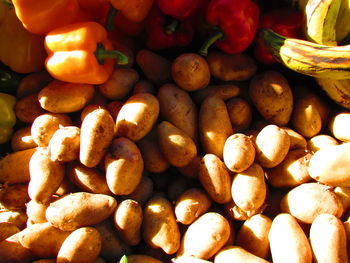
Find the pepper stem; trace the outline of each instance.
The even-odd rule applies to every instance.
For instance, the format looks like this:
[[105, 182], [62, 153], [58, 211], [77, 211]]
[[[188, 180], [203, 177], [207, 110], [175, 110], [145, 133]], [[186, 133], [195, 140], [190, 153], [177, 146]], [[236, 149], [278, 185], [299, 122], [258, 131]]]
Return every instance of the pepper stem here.
[[179, 24], [179, 21], [177, 19], [173, 19], [171, 23], [170, 24], [166, 26], [165, 31], [166, 33], [170, 35], [170, 34], [174, 34], [176, 31]]
[[14, 6], [11, 0], [2, 0], [3, 3], [10, 8], [14, 8]]
[[110, 7], [108, 11], [107, 17], [106, 18], [105, 27], [107, 31], [112, 31], [114, 27], [114, 26], [113, 22], [117, 13], [117, 9], [115, 8], [114, 8], [111, 4]]
[[106, 58], [118, 59], [117, 63], [121, 65], [124, 65], [128, 63], [128, 57], [123, 53], [119, 51], [115, 50], [106, 50], [103, 45], [104, 44], [98, 43], [97, 48], [95, 52], [95, 55], [99, 63], [102, 64]]
[[218, 29], [218, 30], [215, 31], [213, 35], [208, 38], [201, 47], [198, 52], [203, 56], [207, 56], [208, 54], [208, 50], [210, 46], [214, 44], [217, 40], [221, 40], [225, 38], [225, 33], [224, 35], [223, 31]]

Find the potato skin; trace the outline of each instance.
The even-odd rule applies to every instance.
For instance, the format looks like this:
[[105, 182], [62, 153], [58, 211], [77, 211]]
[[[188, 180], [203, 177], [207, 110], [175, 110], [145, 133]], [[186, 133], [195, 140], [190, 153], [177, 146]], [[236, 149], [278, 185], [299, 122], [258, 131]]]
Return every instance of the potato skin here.
[[137, 254], [133, 254], [128, 256], [127, 257], [128, 263], [163, 263], [163, 261], [161, 261], [155, 258], [148, 255]]
[[31, 263], [35, 258], [31, 250], [23, 246], [19, 241], [19, 236], [21, 232], [19, 232], [11, 236], [0, 242], [0, 253], [1, 257], [0, 261], [6, 263]]
[[350, 112], [346, 111], [342, 111], [333, 115], [331, 119], [328, 124], [329, 129], [331, 133], [336, 139], [341, 141], [344, 142], [350, 142], [349, 130], [350, 120]]
[[34, 141], [31, 135], [31, 127], [29, 126], [25, 126], [27, 127], [20, 128], [13, 133], [11, 140], [11, 148], [13, 152], [24, 150], [37, 147], [37, 145]]
[[226, 246], [215, 255], [214, 260], [215, 263], [237, 262], [254, 263], [269, 263], [269, 261], [255, 255], [250, 252], [239, 246], [234, 246], [230, 245], [232, 246]]

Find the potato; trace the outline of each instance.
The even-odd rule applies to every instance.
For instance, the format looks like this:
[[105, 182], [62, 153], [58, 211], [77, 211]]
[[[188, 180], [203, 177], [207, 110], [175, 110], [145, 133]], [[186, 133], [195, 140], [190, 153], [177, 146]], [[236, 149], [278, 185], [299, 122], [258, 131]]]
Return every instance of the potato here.
[[6, 208], [11, 210], [12, 208], [13, 210], [20, 209], [24, 209], [26, 208], [26, 204], [30, 199], [28, 195], [28, 184], [24, 184], [19, 184], [5, 185], [2, 187], [0, 187], [0, 205]]
[[38, 100], [38, 93], [34, 93], [23, 97], [17, 100], [14, 109], [16, 117], [21, 121], [29, 124], [33, 122], [37, 117], [47, 112], [47, 111], [42, 108]]
[[225, 101], [234, 97], [238, 96], [240, 92], [240, 87], [234, 84], [220, 84], [216, 85], [209, 85], [199, 90], [192, 92], [191, 93], [194, 102], [198, 105], [202, 103], [204, 99], [208, 97], [213, 95], [218, 96]]
[[143, 159], [140, 151], [136, 144], [132, 141], [124, 137], [120, 137], [113, 140], [110, 146], [110, 152], [105, 156], [105, 160], [106, 176], [107, 184], [111, 192], [116, 195], [126, 195], [132, 193], [137, 187], [141, 180], [144, 167]]
[[75, 112], [81, 110], [91, 101], [93, 96], [94, 96], [95, 90], [94, 86], [90, 84], [78, 83], [73, 83], [65, 82], [57, 80], [53, 80], [41, 90], [38, 94], [38, 99], [40, 104], [42, 108], [50, 112], [57, 113], [70, 113]]
[[201, 160], [199, 165], [198, 178], [201, 184], [213, 201], [217, 203], [223, 204], [229, 202], [231, 199], [231, 186], [232, 180], [229, 171], [223, 162], [220, 158], [213, 154], [205, 154]]
[[146, 170], [153, 173], [160, 173], [165, 171], [169, 168], [170, 164], [165, 158], [164, 155], [161, 150], [158, 141], [158, 139], [156, 127], [154, 127], [146, 136], [137, 142], [137, 144], [141, 152], [143, 160], [144, 160], [144, 165]]
[[102, 108], [97, 108], [87, 114], [82, 123], [80, 130], [80, 152], [79, 159], [81, 163], [88, 167], [93, 167], [97, 166], [104, 156], [115, 134], [115, 123], [111, 115], [106, 109]]
[[25, 75], [20, 81], [16, 90], [16, 96], [17, 98], [21, 98], [28, 95], [39, 92], [40, 90], [53, 80], [52, 76], [45, 70], [40, 70], [42, 71], [33, 72]]
[[320, 263], [333, 262], [348, 262], [347, 247], [347, 239], [345, 230], [342, 221], [338, 218], [333, 215], [329, 214], [319, 214], [314, 220], [311, 225], [310, 230], [309, 238], [315, 261]]
[[189, 188], [181, 194], [175, 203], [175, 213], [177, 221], [185, 225], [189, 225], [195, 221], [199, 217], [203, 214], [208, 211], [212, 203], [210, 198], [205, 191], [200, 188]]
[[115, 210], [117, 206], [117, 202], [115, 198], [107, 195], [82, 192], [77, 192], [62, 197], [50, 204], [46, 211], [46, 219], [55, 227], [65, 231], [72, 231], [81, 227], [94, 225], [108, 218]]
[[116, 120], [117, 117], [122, 106], [123, 106], [124, 102], [118, 100], [114, 100], [114, 101], [109, 102], [107, 106], [107, 108], [114, 120]]
[[150, 93], [154, 95], [155, 95], [157, 91], [155, 86], [149, 81], [147, 80], [142, 79], [136, 82], [132, 91], [132, 94], [141, 93]]
[[73, 231], [64, 241], [59, 249], [56, 262], [59, 263], [73, 262], [90, 263], [94, 263], [100, 253], [102, 245], [102, 241], [100, 233], [93, 227], [82, 227]]
[[119, 203], [118, 207], [114, 213], [114, 224], [119, 234], [125, 243], [131, 246], [136, 246], [141, 240], [141, 227], [143, 219], [143, 213], [141, 204], [134, 200], [130, 199], [126, 199]]
[[158, 89], [157, 96], [160, 106], [160, 113], [163, 119], [164, 120], [168, 121], [178, 128], [182, 130], [196, 142], [197, 142], [198, 138], [198, 114], [196, 106], [189, 94], [189, 93], [180, 88], [173, 84], [165, 84]]
[[56, 257], [65, 239], [70, 235], [71, 231], [64, 231], [57, 228], [52, 225], [48, 222], [38, 223], [29, 226], [20, 232], [19, 233], [19, 242], [26, 248], [30, 249], [35, 256], [41, 258], [45, 258]]
[[138, 202], [143, 205], [147, 202], [150, 197], [152, 196], [154, 187], [153, 188], [153, 183], [152, 179], [148, 176], [147, 175], [143, 175], [140, 182], [134, 191], [128, 195], [125, 195], [124, 198], [132, 199]]
[[207, 212], [202, 215], [195, 221], [189, 226], [182, 237], [181, 244], [180, 248], [176, 255], [179, 256], [194, 256], [198, 258], [206, 260], [209, 259], [217, 253], [226, 243], [232, 235], [230, 225], [227, 219], [219, 213], [215, 212]]
[[143, 238], [147, 245], [154, 248], [159, 248], [167, 254], [173, 254], [177, 252], [179, 248], [180, 244], [180, 232], [179, 227], [177, 223], [172, 204], [166, 198], [159, 196], [153, 196], [146, 204], [143, 211], [143, 221], [142, 232]]
[[62, 127], [72, 125], [72, 123], [71, 119], [69, 115], [56, 113], [47, 113], [41, 115], [36, 118], [32, 124], [31, 129], [31, 134], [34, 141], [37, 145], [41, 147], [45, 147], [48, 146], [49, 142], [56, 131], [57, 130]]
[[255, 255], [250, 252], [239, 246], [226, 246], [217, 253], [214, 258], [214, 263], [238, 262], [253, 263], [268, 263], [269, 261]]
[[242, 133], [235, 133], [228, 137], [224, 145], [223, 154], [223, 159], [225, 164], [229, 170], [235, 173], [241, 172], [249, 168], [253, 163], [255, 159], [255, 147], [252, 138]]
[[[45, 204], [36, 202], [35, 200], [30, 200], [26, 205], [26, 213], [28, 217], [28, 223], [32, 224], [39, 223], [43, 223], [47, 222], [46, 215], [46, 210], [49, 205], [49, 203]], [[53, 201], [55, 200], [54, 196], [51, 201]]]
[[12, 223], [15, 224], [21, 231], [24, 227], [25, 228], [27, 221], [28, 218], [24, 210], [3, 210], [1, 211], [0, 212], [0, 223], [4, 222], [8, 223]]
[[163, 262], [153, 257], [147, 255], [137, 254], [132, 254], [127, 256], [128, 263], [161, 263]]
[[37, 145], [34, 141], [31, 135], [31, 128], [30, 126], [26, 126], [15, 131], [12, 136], [11, 139], [11, 148], [13, 152], [24, 150], [37, 147]]
[[223, 158], [223, 151], [224, 145], [228, 137], [233, 134], [233, 130], [229, 115], [224, 100], [217, 96], [210, 96], [205, 99], [200, 106], [199, 117], [199, 130], [200, 142], [205, 153], [214, 154], [220, 158]]
[[342, 111], [335, 114], [334, 114], [328, 124], [331, 134], [337, 139], [343, 142], [350, 142], [349, 130], [350, 122], [350, 112], [348, 111]]
[[277, 71], [273, 70], [269, 70], [256, 74], [251, 80], [249, 86], [249, 95], [255, 107], [264, 119], [274, 124], [279, 126], [283, 126], [288, 124], [291, 118], [293, 109], [293, 95], [291, 89], [287, 80], [284, 75]]
[[289, 261], [288, 262], [312, 263], [312, 252], [310, 244], [306, 235], [296, 219], [292, 215], [285, 213], [279, 213], [273, 220], [270, 229], [268, 237], [271, 251], [272, 261], [276, 263]]
[[231, 187], [231, 192], [232, 198], [236, 205], [243, 210], [246, 211], [256, 210], [263, 205], [266, 198], [267, 188], [265, 181], [264, 172], [262, 167], [258, 163], [253, 163], [249, 168], [245, 170], [234, 175]]
[[182, 130], [175, 126], [171, 123], [167, 121], [162, 121], [157, 125], [157, 129], [158, 141], [161, 151], [164, 155], [165, 159], [172, 165], [176, 167], [183, 167], [187, 165], [194, 159], [197, 154], [197, 147], [195, 143], [191, 137]]
[[65, 165], [59, 162], [55, 162], [50, 159], [47, 148], [38, 147], [36, 152], [32, 156], [29, 164], [30, 176], [30, 180], [28, 186], [28, 191], [29, 197], [37, 202], [42, 203], [48, 203], [51, 199], [52, 196], [57, 190], [61, 184], [63, 179], [65, 175]]
[[305, 183], [300, 185], [293, 188], [286, 193], [282, 199], [280, 204], [282, 212], [291, 214], [294, 217], [301, 223], [311, 224], [316, 217], [320, 214], [324, 213], [328, 213], [333, 215], [339, 218], [343, 213], [343, 207], [341, 202], [339, 198], [330, 187], [319, 183], [313, 182]]
[[100, 170], [95, 167], [91, 168], [85, 166], [77, 161], [73, 161], [75, 162], [70, 162], [67, 166], [67, 175], [71, 182], [76, 185], [80, 190], [92, 193], [99, 194], [114, 195], [109, 189], [106, 179], [105, 175]]
[[67, 126], [58, 129], [53, 135], [48, 145], [49, 154], [52, 161], [68, 162], [79, 159], [80, 143], [80, 128], [73, 126]]
[[19, 242], [19, 238], [20, 232], [19, 232], [1, 241], [0, 242], [0, 256], [1, 254], [0, 262], [5, 263], [31, 263], [35, 258], [31, 250], [25, 247]]
[[335, 194], [338, 196], [343, 206], [344, 211], [347, 211], [350, 206], [350, 187], [344, 187], [338, 186], [340, 187], [335, 187], [334, 190]]
[[238, 231], [236, 240], [236, 244], [254, 255], [265, 259], [269, 256], [270, 252], [269, 242], [268, 237], [272, 221], [270, 218], [265, 215], [261, 214], [256, 214], [246, 220], [243, 224]]
[[281, 128], [285, 130], [288, 134], [290, 138], [290, 150], [297, 149], [306, 149], [307, 147], [307, 140], [300, 134], [294, 130], [288, 127], [284, 126], [283, 126], [279, 128]]
[[107, 81], [99, 85], [98, 88], [101, 94], [108, 99], [113, 100], [118, 100], [123, 99], [130, 94], [134, 86], [139, 79], [139, 74], [135, 69], [129, 68], [116, 68], [109, 77]]
[[0, 222], [0, 242], [17, 233], [21, 231], [20, 230], [14, 223], [4, 222]]
[[242, 209], [234, 203], [235, 202], [231, 199], [229, 202], [224, 204], [224, 209], [226, 213], [231, 219], [239, 221], [244, 221], [255, 215], [263, 212], [266, 207], [266, 205], [265, 204], [258, 208], [253, 210], [248, 210], [246, 211]]
[[290, 138], [288, 134], [285, 130], [274, 124], [270, 124], [261, 129], [257, 136], [255, 140], [256, 152], [256, 162], [260, 164], [263, 168], [271, 168], [276, 166], [282, 162], [288, 153], [290, 146]]
[[252, 111], [252, 107], [245, 99], [237, 97], [236, 97], [229, 99], [226, 103], [229, 115], [234, 131], [238, 132], [245, 130], [249, 128], [252, 122], [253, 113]]
[[153, 127], [157, 120], [159, 113], [159, 103], [157, 98], [153, 95], [149, 93], [138, 93], [130, 96], [121, 108], [117, 117], [116, 121], [117, 135], [121, 137], [126, 137], [133, 141], [137, 141], [141, 139], [149, 133]]
[[336, 187], [339, 186], [350, 187], [350, 174], [349, 170], [350, 158], [350, 143], [344, 143], [340, 145], [330, 146], [319, 150], [311, 157], [309, 165], [309, 173], [311, 177], [320, 183]]
[[209, 84], [210, 80], [210, 71], [209, 66], [207, 62], [203, 57], [198, 54], [194, 53], [182, 53], [177, 57], [173, 60], [171, 67], [171, 74], [172, 78], [177, 85], [181, 88], [187, 91], [193, 91], [201, 89], [205, 87]]
[[183, 167], [177, 167], [177, 170], [183, 175], [188, 178], [198, 178], [198, 170], [200, 162], [203, 156], [201, 155], [196, 155], [189, 164]]
[[289, 151], [284, 159], [281, 163], [274, 167], [270, 169], [266, 170], [265, 174], [268, 181], [272, 186], [277, 187], [294, 187], [303, 183], [311, 181], [312, 179], [309, 174], [309, 162], [312, 157], [311, 153], [306, 151], [300, 148], [293, 150]]
[[201, 259], [198, 258], [193, 256], [189, 256], [185, 255], [185, 256], [176, 257], [172, 259], [172, 262], [177, 263], [212, 263], [212, 261], [209, 261]]
[[335, 138], [330, 135], [326, 134], [318, 134], [308, 139], [307, 144], [307, 148], [310, 152], [314, 153], [316, 152], [320, 149], [324, 147], [333, 146], [338, 145], [339, 143]]

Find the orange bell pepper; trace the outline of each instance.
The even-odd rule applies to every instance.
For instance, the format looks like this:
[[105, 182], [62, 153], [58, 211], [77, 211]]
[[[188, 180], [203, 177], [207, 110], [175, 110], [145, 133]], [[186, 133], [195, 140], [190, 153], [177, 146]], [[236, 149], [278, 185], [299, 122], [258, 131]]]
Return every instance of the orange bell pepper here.
[[127, 19], [134, 22], [139, 22], [143, 21], [149, 12], [153, 4], [154, 0], [109, 0], [109, 1], [113, 7], [121, 12], [124, 16]]
[[27, 30], [35, 34], [45, 34], [54, 29], [59, 27], [79, 21], [82, 21], [83, 17], [84, 17], [83, 12], [80, 8], [77, 0], [11, 0], [15, 8], [17, 16]]
[[0, 61], [16, 72], [21, 73], [28, 73], [38, 71], [44, 68], [44, 62], [47, 55], [44, 48], [44, 37], [30, 33], [23, 26], [21, 22], [17, 17], [14, 9], [3, 3], [5, 2], [0, 2], [0, 33], [1, 37], [0, 46]]
[[68, 82], [92, 84], [103, 84], [113, 72], [116, 58], [118, 64], [128, 64], [128, 58], [121, 52], [116, 50], [112, 50], [113, 47], [111, 42], [107, 37], [107, 30], [99, 23], [90, 21], [72, 24], [56, 29], [48, 33], [45, 38], [45, 47], [48, 54], [45, 65], [50, 75], [56, 79]]

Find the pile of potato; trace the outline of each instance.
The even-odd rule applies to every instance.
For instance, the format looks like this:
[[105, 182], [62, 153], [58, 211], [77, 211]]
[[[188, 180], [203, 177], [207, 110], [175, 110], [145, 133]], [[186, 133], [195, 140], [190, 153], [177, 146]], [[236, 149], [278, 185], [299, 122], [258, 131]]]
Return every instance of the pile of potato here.
[[172, 59], [142, 48], [136, 54], [134, 63], [116, 68], [109, 80], [100, 86], [66, 83], [53, 79], [45, 72], [31, 73], [22, 79], [17, 91], [16, 115], [20, 123], [11, 141], [11, 152], [0, 159], [0, 262], [117, 262], [125, 254], [129, 263], [145, 263], [174, 262], [178, 263], [277, 262], [348, 262], [350, 243], [350, 221], [348, 212], [350, 204], [350, 112], [337, 107], [312, 88], [293, 84], [292, 80], [276, 68], [264, 69], [251, 57], [244, 54], [228, 55], [214, 50], [205, 58], [193, 53], [183, 53]]

